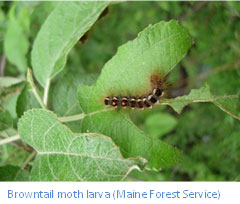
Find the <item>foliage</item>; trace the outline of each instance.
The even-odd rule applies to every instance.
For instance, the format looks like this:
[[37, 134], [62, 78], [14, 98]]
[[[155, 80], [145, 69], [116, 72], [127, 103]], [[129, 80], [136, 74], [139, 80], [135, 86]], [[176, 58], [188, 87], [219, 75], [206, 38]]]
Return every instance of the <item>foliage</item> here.
[[[0, 13], [1, 58], [0, 79], [0, 180], [69, 181], [83, 181], [142, 180], [222, 180], [238, 180], [240, 176], [240, 130], [240, 101], [239, 60], [240, 48], [239, 3], [235, 2], [124, 2], [120, 3], [94, 2], [1, 2]], [[124, 110], [107, 107], [103, 104], [104, 97], [111, 95], [140, 95], [147, 92], [151, 87], [149, 77], [155, 73], [165, 76], [169, 83], [166, 96], [152, 109], [141, 111]]]

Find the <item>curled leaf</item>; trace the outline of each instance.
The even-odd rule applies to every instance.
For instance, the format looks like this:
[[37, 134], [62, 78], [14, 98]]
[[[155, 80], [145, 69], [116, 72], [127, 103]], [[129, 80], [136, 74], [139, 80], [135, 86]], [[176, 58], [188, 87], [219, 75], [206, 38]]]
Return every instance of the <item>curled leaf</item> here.
[[177, 113], [181, 113], [182, 109], [187, 105], [192, 103], [201, 102], [210, 102], [214, 104], [219, 107], [219, 108], [233, 117], [239, 120], [240, 120], [240, 96], [238, 95], [232, 95], [216, 96], [211, 93], [210, 88], [207, 84], [206, 84], [199, 89], [192, 89], [190, 93], [188, 95], [179, 97], [172, 99], [164, 99], [161, 104], [166, 104], [172, 107]]

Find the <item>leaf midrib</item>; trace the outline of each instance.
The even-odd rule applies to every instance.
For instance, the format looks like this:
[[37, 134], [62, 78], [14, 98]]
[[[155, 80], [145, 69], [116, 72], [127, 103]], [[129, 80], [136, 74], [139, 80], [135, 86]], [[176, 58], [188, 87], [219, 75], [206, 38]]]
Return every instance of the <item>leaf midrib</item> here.
[[71, 156], [82, 157], [86, 157], [94, 159], [100, 159], [113, 161], [128, 162], [128, 161], [123, 158], [118, 159], [116, 158], [105, 157], [97, 156], [93, 155], [95, 156], [84, 154], [73, 153], [67, 152], [38, 152], [38, 155], [58, 155]]

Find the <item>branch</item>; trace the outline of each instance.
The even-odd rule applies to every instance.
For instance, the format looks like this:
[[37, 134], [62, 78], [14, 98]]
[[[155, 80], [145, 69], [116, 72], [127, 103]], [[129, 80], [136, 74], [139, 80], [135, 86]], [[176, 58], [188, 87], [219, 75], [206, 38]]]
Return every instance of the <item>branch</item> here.
[[20, 139], [20, 136], [18, 135], [14, 135], [16, 136], [9, 137], [5, 139], [1, 140], [0, 141], [0, 145], [8, 144], [9, 143]]

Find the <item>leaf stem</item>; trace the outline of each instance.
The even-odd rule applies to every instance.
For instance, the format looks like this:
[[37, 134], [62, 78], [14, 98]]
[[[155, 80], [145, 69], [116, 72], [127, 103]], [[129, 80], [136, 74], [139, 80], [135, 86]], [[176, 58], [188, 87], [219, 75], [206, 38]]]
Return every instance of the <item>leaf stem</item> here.
[[62, 117], [58, 118], [61, 122], [69, 122], [83, 119], [86, 115], [83, 113], [81, 114], [79, 114], [71, 116]]
[[115, 110], [115, 108], [109, 108], [101, 110], [100, 110], [93, 112], [87, 114], [83, 113], [71, 116], [61, 117], [57, 118], [62, 122], [69, 122], [83, 119], [83, 118], [94, 115], [95, 114], [97, 114], [103, 112]]
[[28, 69], [27, 74], [27, 79], [32, 89], [32, 91], [37, 100], [43, 109], [46, 109], [46, 107], [42, 101], [36, 89], [35, 85], [33, 81], [31, 69]]
[[2, 145], [15, 141], [20, 139], [20, 136], [18, 135], [14, 135], [16, 136], [9, 137], [5, 139], [1, 140], [0, 141], [0, 145]]
[[48, 99], [48, 95], [50, 84], [50, 79], [48, 79], [46, 83], [46, 85], [44, 89], [44, 93], [43, 102], [46, 107], [47, 105]]

